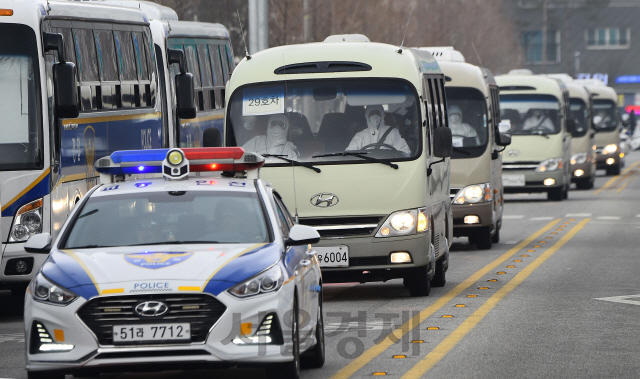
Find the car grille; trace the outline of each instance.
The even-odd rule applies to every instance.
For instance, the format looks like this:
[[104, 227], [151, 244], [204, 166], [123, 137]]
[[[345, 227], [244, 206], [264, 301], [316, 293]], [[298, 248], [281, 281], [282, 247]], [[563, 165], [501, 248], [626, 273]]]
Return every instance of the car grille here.
[[300, 224], [314, 227], [323, 238], [342, 238], [360, 236], [372, 236], [376, 231], [383, 217], [377, 216], [367, 216], [363, 217], [351, 217], [329, 218], [312, 218], [300, 219]]
[[[191, 331], [191, 342], [204, 342], [210, 329], [226, 310], [225, 306], [215, 298], [209, 295], [201, 294], [147, 294], [145, 295], [135, 295], [100, 297], [90, 300], [78, 310], [78, 316], [93, 331], [101, 345], [113, 345], [112, 327], [118, 325], [133, 325], [167, 323], [189, 323]], [[146, 317], [140, 316], [133, 310], [137, 305], [146, 301], [161, 301], [169, 307], [169, 311], [165, 315], [156, 317]], [[153, 341], [131, 342], [127, 345], [176, 343], [176, 341], [162, 341]]]
[[503, 162], [502, 165], [502, 169], [507, 171], [510, 170], [534, 170], [539, 166], [540, 162], [526, 162], [522, 161], [524, 162]]

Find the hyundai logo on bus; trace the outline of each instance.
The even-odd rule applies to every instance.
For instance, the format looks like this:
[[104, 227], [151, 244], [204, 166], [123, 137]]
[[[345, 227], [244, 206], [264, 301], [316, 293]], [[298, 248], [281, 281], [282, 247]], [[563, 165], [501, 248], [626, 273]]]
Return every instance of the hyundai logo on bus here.
[[334, 206], [339, 202], [339, 198], [335, 194], [329, 193], [319, 193], [315, 195], [310, 199], [311, 204], [317, 207], [321, 207], [326, 208]]
[[169, 309], [167, 305], [161, 302], [153, 301], [147, 301], [137, 305], [135, 308], [135, 312], [141, 316], [151, 317], [164, 315]]
[[514, 157], [519, 155], [519, 150], [509, 150], [507, 153], [508, 156], [512, 156]]

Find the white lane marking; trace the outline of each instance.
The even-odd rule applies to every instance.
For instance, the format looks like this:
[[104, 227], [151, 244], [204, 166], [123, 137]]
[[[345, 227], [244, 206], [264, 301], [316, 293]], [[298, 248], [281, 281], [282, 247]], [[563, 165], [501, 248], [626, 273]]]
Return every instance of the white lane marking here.
[[389, 320], [363, 320], [360, 322], [357, 321], [343, 322], [325, 323], [325, 332], [335, 332], [356, 331], [361, 330], [365, 331], [378, 330], [382, 330], [391, 329], [395, 327], [394, 323]]
[[24, 333], [15, 333], [13, 334], [0, 334], [0, 343], [9, 342], [17, 342], [24, 343]]
[[592, 214], [590, 213], [568, 213], [570, 214], [566, 214], [565, 217], [582, 217], [587, 218], [592, 216]]
[[526, 216], [522, 215], [503, 215], [502, 218], [505, 219], [522, 219]]
[[640, 214], [638, 214], [634, 217], [639, 218], [640, 218]]
[[624, 296], [617, 296], [601, 298], [595, 298], [595, 300], [609, 301], [612, 302], [628, 304], [636, 305], [640, 305], [640, 300], [632, 300], [635, 299], [640, 298], [640, 295], [626, 295]]
[[618, 216], [601, 216], [596, 218], [599, 220], [619, 220], [622, 218]]
[[551, 220], [554, 218], [552, 217], [534, 217], [529, 220], [534, 221], [542, 221]]

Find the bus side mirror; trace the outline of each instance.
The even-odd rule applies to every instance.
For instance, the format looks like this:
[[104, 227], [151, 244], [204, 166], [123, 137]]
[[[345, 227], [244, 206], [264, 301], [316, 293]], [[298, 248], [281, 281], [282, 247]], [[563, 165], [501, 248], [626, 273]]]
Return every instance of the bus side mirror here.
[[76, 88], [76, 68], [74, 64], [70, 62], [66, 62], [64, 63], [58, 63], [53, 65], [53, 79], [54, 87], [56, 116], [59, 118], [77, 118], [79, 115], [79, 109], [78, 96]]
[[442, 158], [451, 157], [453, 149], [452, 140], [452, 131], [447, 127], [438, 127], [434, 129], [434, 156], [437, 157]]
[[499, 146], [508, 146], [511, 142], [511, 125], [510, 120], [504, 120], [499, 123], [498, 128], [496, 135], [496, 144]]
[[176, 105], [178, 117], [182, 119], [194, 119], [196, 116], [194, 80], [192, 74], [186, 72], [185, 56], [183, 50], [173, 49], [167, 49], [167, 61], [169, 65], [174, 64], [179, 64], [180, 73], [175, 78], [176, 100]]
[[54, 98], [56, 110], [56, 116], [59, 118], [77, 118], [79, 115], [79, 107], [78, 96], [76, 86], [76, 69], [75, 64], [66, 61], [63, 35], [58, 33], [45, 33], [43, 35], [43, 47], [45, 52], [53, 51], [57, 52], [58, 63], [53, 65], [53, 81], [55, 94]]
[[566, 126], [567, 126], [567, 130], [572, 136], [575, 132], [576, 134], [576, 124], [574, 119], [567, 119]]

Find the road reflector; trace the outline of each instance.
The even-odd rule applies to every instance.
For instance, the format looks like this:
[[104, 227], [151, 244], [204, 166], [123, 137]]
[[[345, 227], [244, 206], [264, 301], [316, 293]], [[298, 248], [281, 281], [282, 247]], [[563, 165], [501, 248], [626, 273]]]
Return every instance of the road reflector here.
[[541, 248], [541, 246], [539, 245], [534, 245], [534, 248]]
[[442, 315], [442, 318], [453, 318], [453, 315]]
[[518, 263], [523, 261], [519, 259], [517, 259], [512, 262], [517, 262]]
[[572, 222], [576, 220], [574, 219], [570, 219], [571, 220], [568, 220]]
[[466, 307], [466, 305], [464, 304], [456, 304], [455, 307]]
[[509, 265], [505, 266], [508, 268], [515, 268], [515, 265]]
[[393, 355], [393, 358], [396, 359], [402, 359], [406, 358], [406, 355]]
[[424, 343], [424, 340], [412, 340], [411, 343]]
[[469, 298], [474, 298], [479, 296], [476, 294], [470, 294], [466, 296]]
[[566, 222], [563, 224], [570, 224], [570, 222]]
[[563, 229], [556, 229], [556, 231], [563, 231]]
[[483, 290], [487, 290], [490, 288], [488, 287], [478, 287], [478, 289]]
[[553, 237], [551, 236], [549, 236], [545, 238], [549, 239], [553, 239]]
[[559, 234], [557, 232], [552, 232], [551, 234], [555, 235]]
[[499, 280], [495, 279], [490, 279], [487, 281], [492, 282], [496, 282]]
[[501, 274], [506, 274], [506, 272], [502, 271], [498, 271], [497, 274], [503, 275]]
[[385, 372], [373, 372], [373, 374], [371, 375], [376, 376], [385, 376], [388, 374]]
[[543, 243], [541, 244], [548, 243], [546, 241], [542, 240], [543, 241], [539, 241], [539, 243]]
[[435, 327], [431, 326], [433, 327], [427, 327], [427, 330], [439, 330], [439, 327]]
[[521, 257], [528, 257], [530, 256], [526, 254], [522, 254], [522, 255], [519, 256]]

